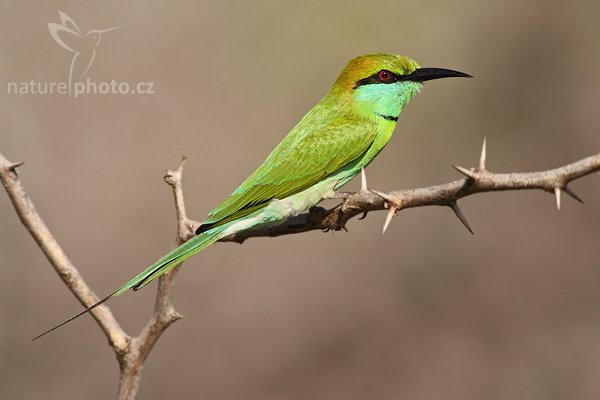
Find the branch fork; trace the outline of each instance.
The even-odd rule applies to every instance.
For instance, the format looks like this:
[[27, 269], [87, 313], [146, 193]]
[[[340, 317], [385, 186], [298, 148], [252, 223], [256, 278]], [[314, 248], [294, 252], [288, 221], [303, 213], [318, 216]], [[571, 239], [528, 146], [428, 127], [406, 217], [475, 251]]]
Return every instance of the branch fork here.
[[[119, 389], [117, 399], [128, 400], [134, 399], [138, 391], [144, 361], [163, 332], [173, 323], [182, 317], [174, 308], [172, 302], [172, 288], [176, 270], [174, 269], [159, 278], [158, 290], [153, 314], [145, 327], [137, 337], [130, 336], [122, 329], [109, 308], [102, 304], [90, 312], [106, 336], [116, 356], [120, 369]], [[85, 308], [99, 301], [97, 297], [64, 252], [37, 212], [18, 176], [17, 168], [23, 165], [23, 162], [10, 162], [0, 153], [0, 179], [22, 223], [36, 241], [59, 276], [67, 287]], [[183, 201], [182, 180], [183, 167], [185, 162], [184, 157], [177, 171], [166, 171], [165, 180], [172, 188], [174, 193], [178, 223], [177, 243], [182, 243], [194, 234], [192, 228], [195, 222], [187, 218]]]

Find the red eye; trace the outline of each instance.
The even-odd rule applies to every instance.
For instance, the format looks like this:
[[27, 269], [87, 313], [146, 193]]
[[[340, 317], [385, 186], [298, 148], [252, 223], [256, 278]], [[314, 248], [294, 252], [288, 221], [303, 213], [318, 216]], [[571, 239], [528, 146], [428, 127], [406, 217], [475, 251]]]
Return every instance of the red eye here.
[[378, 78], [383, 82], [387, 82], [391, 80], [392, 76], [391, 72], [387, 70], [382, 70], [378, 72]]

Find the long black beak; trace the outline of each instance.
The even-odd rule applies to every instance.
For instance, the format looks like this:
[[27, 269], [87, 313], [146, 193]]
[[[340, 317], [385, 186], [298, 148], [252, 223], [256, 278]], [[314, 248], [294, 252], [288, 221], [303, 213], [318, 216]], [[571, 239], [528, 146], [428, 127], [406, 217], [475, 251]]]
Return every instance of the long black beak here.
[[471, 78], [472, 76], [468, 74], [461, 72], [453, 70], [441, 68], [419, 68], [409, 75], [405, 75], [403, 80], [406, 80], [416, 82], [422, 82], [436, 79], [454, 77], [462, 77]]

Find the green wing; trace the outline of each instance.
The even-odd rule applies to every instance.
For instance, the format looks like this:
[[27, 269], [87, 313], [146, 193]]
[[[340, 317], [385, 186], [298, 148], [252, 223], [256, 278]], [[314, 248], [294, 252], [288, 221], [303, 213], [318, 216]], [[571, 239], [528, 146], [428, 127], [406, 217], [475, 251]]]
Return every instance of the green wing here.
[[203, 223], [204, 227], [211, 228], [247, 215], [264, 207], [273, 199], [282, 199], [295, 194], [317, 183], [327, 176], [356, 159], [368, 149], [376, 136], [376, 127], [367, 120], [352, 120], [348, 118], [340, 118], [316, 129], [308, 130], [301, 129], [306, 125], [301, 123], [289, 133], [273, 151], [259, 168], [251, 175], [219, 206], [212, 211]]

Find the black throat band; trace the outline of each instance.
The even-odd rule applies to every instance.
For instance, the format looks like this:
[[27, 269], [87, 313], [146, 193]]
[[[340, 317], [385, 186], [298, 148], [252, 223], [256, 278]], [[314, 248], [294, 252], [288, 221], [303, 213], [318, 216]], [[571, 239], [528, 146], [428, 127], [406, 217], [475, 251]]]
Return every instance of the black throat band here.
[[398, 116], [394, 116], [384, 115], [377, 113], [377, 115], [389, 121], [397, 122], [398, 118]]

